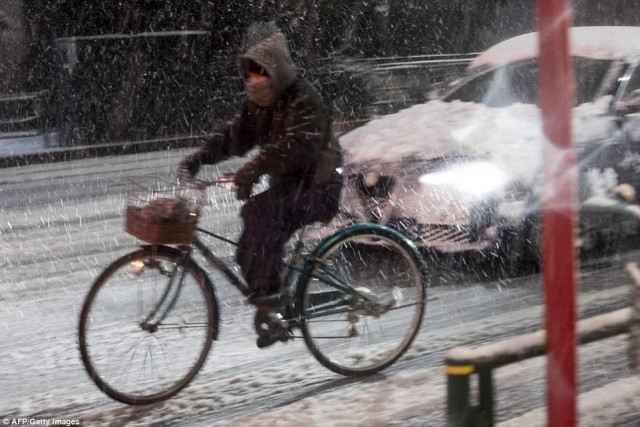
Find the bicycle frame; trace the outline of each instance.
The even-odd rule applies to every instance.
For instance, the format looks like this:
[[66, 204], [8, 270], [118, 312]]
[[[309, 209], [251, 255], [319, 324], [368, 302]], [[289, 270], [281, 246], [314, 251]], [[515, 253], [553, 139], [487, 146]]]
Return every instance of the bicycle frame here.
[[141, 328], [150, 332], [155, 332], [158, 326], [164, 319], [168, 313], [174, 306], [180, 294], [185, 271], [184, 268], [179, 274], [176, 286], [175, 274], [178, 270], [179, 266], [176, 266], [174, 270], [171, 274], [171, 278], [168, 285], [158, 303], [158, 304], [145, 320], [140, 323]]
[[[237, 289], [246, 297], [250, 295], [251, 291], [247, 285], [233, 272], [229, 266], [216, 256], [210, 248], [196, 235], [194, 235], [192, 246], [196, 248], [205, 258], [210, 263], [220, 269], [229, 280], [232, 285]], [[200, 232], [220, 240], [231, 244], [237, 246], [237, 242], [230, 240], [204, 229], [197, 227], [197, 232]]]
[[[301, 266], [296, 261], [302, 252], [304, 246], [300, 237], [296, 244], [293, 253], [293, 262], [285, 262], [284, 265], [287, 271], [285, 283], [291, 290], [294, 286], [296, 291], [294, 300], [284, 307], [285, 313], [282, 313], [290, 326], [296, 326], [305, 318], [315, 317], [318, 315], [303, 315], [300, 308], [293, 303], [301, 298], [301, 284], [303, 280], [314, 278], [322, 281], [330, 286], [340, 290], [339, 295], [346, 293], [350, 295], [359, 294], [354, 288], [347, 284], [343, 283], [340, 279], [329, 272], [322, 272], [325, 274], [313, 274], [313, 271], [318, 264], [317, 258], [309, 255], [303, 257], [304, 261]], [[228, 265], [215, 255], [211, 249], [196, 235], [193, 240], [192, 247], [198, 250], [208, 262], [220, 269], [232, 285], [246, 297], [252, 292], [246, 284], [230, 269]], [[197, 231], [225, 242], [237, 246], [238, 243], [202, 228], [198, 227]], [[300, 274], [295, 282], [291, 282], [291, 276], [294, 271]], [[343, 235], [339, 232], [331, 236], [335, 239]], [[323, 310], [322, 315], [335, 313]], [[330, 293], [325, 293], [323, 297], [329, 297]], [[332, 243], [334, 239], [329, 239]], [[328, 301], [334, 300], [327, 298]], [[343, 310], [335, 310], [339, 312]]]
[[[343, 300], [336, 301], [335, 296], [340, 295], [360, 296], [366, 299], [359, 291], [343, 281], [330, 272], [322, 270], [316, 272], [319, 262], [317, 255], [321, 253], [344, 235], [355, 229], [361, 228], [374, 231], [388, 228], [375, 224], [364, 224], [350, 227], [340, 230], [321, 241], [309, 255], [304, 255], [302, 264], [296, 262], [302, 251], [304, 245], [299, 239], [294, 250], [293, 262], [285, 262], [284, 265], [287, 270], [287, 280], [286, 284], [290, 289], [294, 289], [293, 299], [284, 309], [286, 313], [281, 313], [291, 326], [296, 326], [305, 319], [314, 318], [344, 312], [346, 308], [340, 308], [348, 302]], [[195, 235], [186, 255], [190, 255], [194, 248], [198, 250], [208, 262], [219, 269], [236, 289], [245, 297], [250, 295], [251, 291], [244, 281], [235, 274], [228, 265], [215, 255], [205, 242]], [[333, 302], [333, 306], [323, 305], [321, 312], [317, 313], [302, 313], [301, 308], [293, 302], [301, 300], [303, 290], [301, 284], [310, 279], [317, 279], [337, 290], [327, 291], [313, 296], [315, 305]], [[236, 242], [202, 228], [198, 227], [197, 231], [225, 242], [237, 246]], [[172, 302], [165, 304], [162, 300], [159, 307], [163, 304], [166, 308], [156, 324], [160, 323], [172, 306]], [[297, 281], [290, 282], [292, 272], [298, 273]], [[172, 300], [178, 297], [179, 289], [172, 294]], [[181, 287], [182, 276], [176, 286]], [[166, 293], [171, 293], [169, 289]]]
[[[309, 255], [303, 255], [303, 262], [299, 264], [298, 259], [303, 250], [304, 245], [300, 236], [293, 253], [293, 262], [283, 262], [287, 271], [285, 283], [289, 290], [296, 290], [292, 295], [292, 299], [283, 309], [284, 319], [290, 327], [298, 327], [304, 320], [360, 309], [345, 299], [336, 299], [336, 296], [359, 296], [364, 302], [369, 298], [349, 284], [344, 282], [332, 273], [321, 268], [316, 272], [318, 266], [322, 266], [318, 256], [346, 234], [360, 229], [374, 232], [379, 231], [391, 232], [401, 239], [406, 239], [401, 234], [384, 226], [376, 224], [362, 224], [344, 228], [323, 239]], [[189, 260], [194, 249], [198, 250], [208, 262], [220, 270], [234, 287], [247, 298], [252, 292], [248, 286], [228, 265], [215, 255], [211, 249], [195, 234], [191, 246], [184, 246], [185, 254], [185, 261]], [[180, 293], [183, 274], [178, 281], [171, 281], [161, 300], [156, 308], [141, 326], [146, 329], [151, 330], [157, 327], [167, 315]], [[323, 306], [318, 312], [301, 313], [303, 308], [294, 303], [302, 300], [303, 286], [299, 286], [310, 279], [316, 279], [336, 289], [313, 294], [313, 306]], [[239, 243], [197, 226], [196, 231], [237, 247]], [[292, 272], [298, 273], [297, 281], [291, 282]], [[166, 304], [166, 298], [170, 295], [171, 300]], [[174, 292], [172, 288], [175, 282], [177, 287]], [[154, 318], [158, 318], [156, 322], [150, 322]]]

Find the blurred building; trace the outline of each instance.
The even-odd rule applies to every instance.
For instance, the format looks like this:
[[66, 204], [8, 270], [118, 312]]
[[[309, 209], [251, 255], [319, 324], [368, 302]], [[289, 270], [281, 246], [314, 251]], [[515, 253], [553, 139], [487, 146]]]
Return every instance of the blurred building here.
[[28, 62], [29, 42], [23, 0], [4, 0], [0, 5], [0, 135], [20, 135], [26, 132], [35, 132], [34, 128], [38, 126], [38, 111], [34, 101], [38, 96], [27, 91], [25, 75], [28, 71]]
[[23, 83], [22, 79], [24, 60], [28, 50], [28, 44], [26, 36], [26, 30], [25, 19], [22, 0], [4, 0], [0, 6], [0, 93], [5, 94], [19, 92]]
[[[474, 2], [467, 0], [438, 0], [419, 2], [408, 0], [365, 0], [351, 3], [343, 0], [268, 0], [260, 2], [240, 2], [233, 0], [131, 0], [109, 1], [63, 0], [2, 0], [0, 7], [0, 135], [57, 131], [59, 145], [83, 145], [202, 134], [211, 131], [219, 122], [228, 118], [235, 108], [242, 86], [236, 71], [236, 53], [245, 27], [255, 20], [275, 20], [289, 38], [293, 54], [302, 74], [317, 84], [339, 120], [361, 120], [371, 113], [371, 103], [381, 102], [379, 94], [390, 101], [374, 110], [383, 111], [422, 101], [419, 95], [428, 88], [408, 87], [426, 85], [434, 79], [410, 73], [432, 73], [429, 67], [406, 68], [395, 65], [417, 55], [460, 54], [480, 51], [505, 38], [535, 30], [535, 2], [504, 0]], [[596, 2], [574, 2], [574, 25], [640, 25], [639, 0], [602, 1]], [[399, 76], [402, 83], [401, 91], [395, 92]]]

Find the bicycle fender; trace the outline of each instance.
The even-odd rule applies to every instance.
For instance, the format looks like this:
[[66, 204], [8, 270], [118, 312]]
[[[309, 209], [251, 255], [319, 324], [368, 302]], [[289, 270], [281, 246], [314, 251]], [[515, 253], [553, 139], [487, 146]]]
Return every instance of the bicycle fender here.
[[411, 253], [417, 258], [421, 260], [423, 258], [416, 246], [410, 239], [398, 231], [387, 226], [372, 223], [370, 224], [358, 224], [349, 226], [341, 229], [321, 241], [313, 251], [312, 256], [317, 256], [325, 251], [338, 240], [339, 240], [346, 236], [366, 231], [375, 234], [377, 233], [393, 237], [402, 242]]
[[398, 231], [386, 226], [375, 224], [358, 224], [343, 228], [322, 240], [311, 253], [310, 257], [306, 260], [298, 280], [298, 285], [307, 281], [315, 265], [315, 260], [321, 256], [326, 251], [338, 241], [351, 235], [363, 233], [370, 233], [390, 237], [395, 239], [406, 249], [410, 252], [418, 264], [425, 286], [427, 281], [425, 262], [416, 245], [409, 239]]

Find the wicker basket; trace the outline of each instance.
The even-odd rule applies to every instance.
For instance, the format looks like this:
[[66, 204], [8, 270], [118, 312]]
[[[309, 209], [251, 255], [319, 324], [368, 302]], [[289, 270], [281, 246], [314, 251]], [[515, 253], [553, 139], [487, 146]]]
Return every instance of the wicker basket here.
[[157, 181], [151, 185], [142, 184], [136, 181], [130, 181], [127, 188], [127, 199], [125, 213], [125, 231], [141, 240], [154, 244], [190, 244], [198, 222], [204, 199], [204, 189], [196, 186], [180, 186], [161, 181]]

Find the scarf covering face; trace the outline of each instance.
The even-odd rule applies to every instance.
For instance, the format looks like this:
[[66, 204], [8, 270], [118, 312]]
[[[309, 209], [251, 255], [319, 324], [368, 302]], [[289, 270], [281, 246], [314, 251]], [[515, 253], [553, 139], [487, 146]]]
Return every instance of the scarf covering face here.
[[275, 102], [276, 97], [276, 93], [273, 88], [271, 83], [271, 79], [267, 79], [269, 80], [263, 82], [257, 83], [250, 83], [245, 80], [245, 89], [247, 93], [248, 98], [253, 102], [262, 107], [272, 106]]
[[280, 95], [292, 84], [296, 77], [296, 70], [290, 55], [285, 36], [273, 22], [257, 23], [250, 26], [245, 36], [243, 49], [244, 53], [240, 57], [240, 69], [244, 78], [248, 60], [255, 62], [266, 70], [269, 76], [269, 81], [264, 83], [249, 83], [245, 81], [245, 89], [250, 100], [261, 106], [271, 106]]

